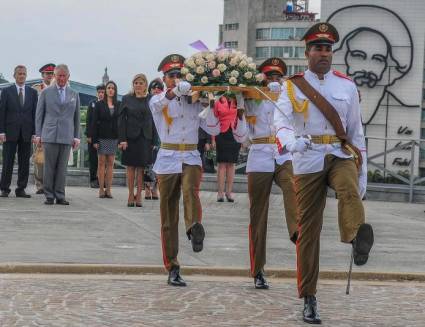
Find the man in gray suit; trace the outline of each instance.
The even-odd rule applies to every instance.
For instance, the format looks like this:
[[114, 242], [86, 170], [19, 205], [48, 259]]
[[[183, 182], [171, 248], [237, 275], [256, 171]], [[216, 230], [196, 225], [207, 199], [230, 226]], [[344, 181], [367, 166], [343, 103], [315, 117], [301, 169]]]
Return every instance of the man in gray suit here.
[[45, 160], [44, 167], [43, 176], [44, 191], [46, 198], [45, 204], [50, 205], [54, 203], [54, 199], [56, 199], [56, 204], [69, 205], [65, 198], [65, 189], [67, 166], [71, 148], [77, 149], [80, 142], [79, 130], [80, 122], [80, 102], [78, 93], [73, 90], [68, 86], [69, 70], [66, 65], [62, 64], [56, 66], [54, 71], [55, 83], [42, 91], [39, 97], [36, 114], [36, 142], [43, 144]]

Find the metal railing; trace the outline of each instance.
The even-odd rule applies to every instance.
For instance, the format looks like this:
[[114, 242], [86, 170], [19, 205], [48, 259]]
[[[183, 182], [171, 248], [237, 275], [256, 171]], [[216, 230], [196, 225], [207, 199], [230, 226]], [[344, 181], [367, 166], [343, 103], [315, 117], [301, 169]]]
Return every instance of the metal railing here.
[[[420, 160], [424, 154], [425, 148], [420, 147], [425, 144], [425, 139], [409, 139], [372, 137], [368, 136], [366, 139], [368, 143], [372, 140], [381, 141], [385, 143], [385, 150], [381, 152], [372, 155], [368, 155], [368, 166], [376, 167], [378, 172], [383, 172], [383, 182], [385, 183], [386, 175], [393, 177], [393, 181], [386, 184], [391, 185], [399, 184], [408, 186], [409, 196], [409, 203], [413, 202], [414, 192], [421, 183], [425, 183], [425, 177], [421, 177], [415, 174], [415, 170], [420, 171]], [[387, 156], [391, 153], [397, 152], [400, 151], [404, 151], [409, 154], [410, 157], [406, 158], [401, 162], [406, 169], [405, 171], [397, 171], [387, 168]], [[387, 142], [396, 142], [398, 143], [394, 146], [387, 148]], [[415, 161], [415, 153], [418, 147], [419, 151], [419, 160]], [[379, 158], [383, 158], [383, 163], [379, 163], [375, 161]], [[373, 184], [369, 175], [368, 184]], [[398, 182], [394, 184], [394, 180]]]

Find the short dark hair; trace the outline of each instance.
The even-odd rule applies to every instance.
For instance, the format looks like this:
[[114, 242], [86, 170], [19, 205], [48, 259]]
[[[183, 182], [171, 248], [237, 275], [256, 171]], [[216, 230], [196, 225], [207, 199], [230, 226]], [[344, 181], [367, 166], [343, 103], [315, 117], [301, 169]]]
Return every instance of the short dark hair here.
[[106, 90], [106, 86], [104, 84], [100, 84], [96, 86], [96, 91], [102, 90]]
[[148, 88], [148, 93], [150, 94], [153, 88], [158, 88], [162, 90], [164, 90], [164, 85], [161, 79], [157, 78], [153, 80], [152, 80], [149, 85]]

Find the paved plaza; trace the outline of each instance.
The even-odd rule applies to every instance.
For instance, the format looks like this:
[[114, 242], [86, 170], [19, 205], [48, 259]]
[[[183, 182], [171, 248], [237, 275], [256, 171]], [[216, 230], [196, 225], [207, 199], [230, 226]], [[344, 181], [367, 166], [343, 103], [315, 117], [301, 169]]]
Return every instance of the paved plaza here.
[[[203, 220], [207, 233], [204, 252], [194, 254], [185, 236], [182, 220], [180, 227], [180, 263], [188, 270], [195, 266], [193, 273], [184, 275], [188, 283], [188, 288], [173, 288], [166, 285], [166, 276], [163, 271], [159, 231], [159, 201], [144, 201], [144, 208], [126, 208], [126, 188], [118, 187], [113, 189], [114, 199], [98, 199], [96, 190], [79, 187], [67, 187], [67, 198], [72, 202], [70, 206], [44, 206], [42, 196], [33, 195], [32, 199], [18, 199], [13, 196], [0, 199], [0, 266], [53, 264], [78, 266], [84, 264], [157, 267], [154, 274], [135, 275], [31, 274], [0, 274], [0, 326], [77, 326], [147, 326], [151, 327], [186, 326], [306, 326], [301, 321], [302, 300], [297, 298], [295, 279], [270, 278], [271, 287], [270, 291], [256, 291], [248, 274], [249, 261], [247, 236], [249, 203], [246, 194], [236, 194], [236, 203], [217, 203], [213, 192], [200, 192], [203, 205]], [[424, 326], [425, 283], [416, 281], [404, 282], [381, 280], [361, 281], [354, 278], [349, 296], [345, 295], [345, 280], [320, 279], [318, 294], [321, 315], [325, 326]], [[415, 204], [364, 201], [366, 213], [375, 230], [375, 243], [368, 265], [354, 268], [354, 272], [379, 273], [411, 274], [422, 277], [416, 280], [424, 280], [425, 270], [425, 220], [424, 205]], [[283, 222], [282, 200], [280, 195], [271, 195], [267, 267], [271, 271], [276, 270], [295, 271], [295, 248], [289, 240]], [[321, 272], [345, 272], [348, 268], [350, 247], [339, 242], [337, 219], [337, 201], [329, 197], [322, 234], [321, 259]], [[201, 268], [234, 270], [239, 277], [221, 277], [197, 274]]]

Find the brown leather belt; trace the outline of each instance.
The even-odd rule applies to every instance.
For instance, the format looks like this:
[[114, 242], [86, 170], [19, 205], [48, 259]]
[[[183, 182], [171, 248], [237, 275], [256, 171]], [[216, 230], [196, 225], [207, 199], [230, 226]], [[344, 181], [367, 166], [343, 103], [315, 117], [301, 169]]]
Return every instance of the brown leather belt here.
[[274, 136], [271, 136], [267, 137], [255, 138], [251, 140], [251, 144], [275, 144], [276, 142], [276, 137]]
[[341, 143], [341, 140], [335, 135], [311, 135], [311, 142], [315, 144], [326, 144]]
[[165, 143], [161, 143], [161, 146], [160, 146], [162, 149], [178, 151], [192, 151], [197, 150], [197, 144], [183, 144]]

